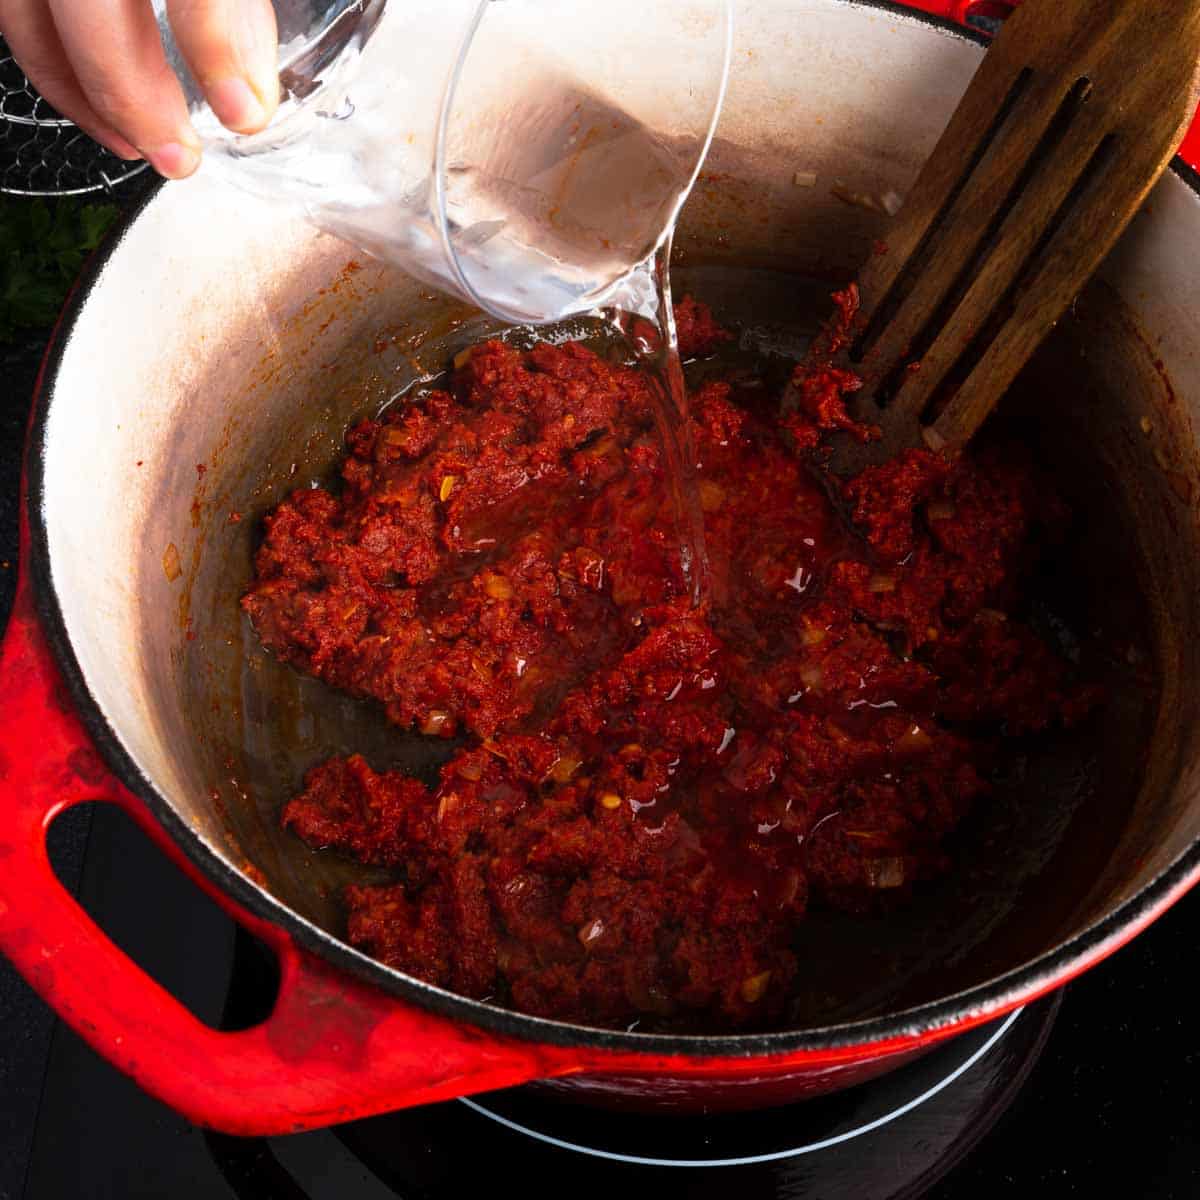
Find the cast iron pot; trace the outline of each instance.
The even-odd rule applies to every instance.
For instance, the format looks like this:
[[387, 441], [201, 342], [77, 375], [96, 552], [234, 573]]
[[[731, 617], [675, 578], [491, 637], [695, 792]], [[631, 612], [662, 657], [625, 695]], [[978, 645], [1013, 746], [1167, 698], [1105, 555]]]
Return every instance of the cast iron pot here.
[[[821, 923], [803, 932], [809, 1007], [791, 1030], [742, 1036], [683, 1037], [604, 1031], [540, 1020], [449, 994], [379, 965], [341, 942], [336, 887], [357, 871], [278, 832], [278, 810], [308, 765], [349, 746], [381, 765], [429, 766], [427, 747], [386, 727], [379, 716], [281, 668], [261, 653], [235, 605], [249, 574], [257, 515], [335, 460], [346, 424], [437, 369], [488, 322], [381, 266], [353, 261], [346, 245], [201, 179], [157, 191], [92, 264], [62, 321], [43, 374], [29, 441], [22, 582], [0, 661], [0, 947], [67, 1022], [142, 1086], [194, 1120], [233, 1133], [276, 1134], [539, 1079], [575, 1098], [708, 1110], [773, 1104], [860, 1082], [1059, 986], [1133, 937], [1200, 877], [1200, 716], [1194, 691], [1200, 635], [1197, 469], [1200, 202], [1190, 170], [1179, 162], [1005, 407], [1053, 457], [1085, 523], [1076, 556], [1061, 561], [1083, 627], [1122, 631], [1112, 699], [1086, 734], [1029, 748], [1024, 771], [986, 810], [956, 877], [892, 923]], [[872, 197], [905, 193], [977, 64], [982, 44], [950, 23], [884, 4], [835, 0], [779, 0], [741, 6], [737, 65], [718, 139], [679, 236], [682, 280], [770, 340], [810, 280], [847, 280], [887, 227]], [[227, 1034], [204, 1026], [109, 942], [54, 878], [46, 858], [45, 828], [64, 807], [93, 800], [118, 804], [279, 958], [283, 983], [272, 1015], [259, 1027]], [[972, 6], [959, 0], [922, 6], [960, 20]]]

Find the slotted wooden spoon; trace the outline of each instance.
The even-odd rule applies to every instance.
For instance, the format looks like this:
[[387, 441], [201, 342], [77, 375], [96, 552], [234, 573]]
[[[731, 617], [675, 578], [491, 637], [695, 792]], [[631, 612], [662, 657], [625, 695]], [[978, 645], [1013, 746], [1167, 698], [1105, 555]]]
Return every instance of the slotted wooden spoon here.
[[1026, 0], [1000, 31], [877, 253], [859, 277], [865, 328], [839, 361], [865, 380], [851, 405], [857, 420], [882, 427], [882, 440], [865, 446], [838, 438], [831, 457], [834, 470], [849, 474], [913, 445], [955, 452], [967, 442], [1120, 235], [1175, 152], [1197, 107], [1200, 54], [1200, 0]]

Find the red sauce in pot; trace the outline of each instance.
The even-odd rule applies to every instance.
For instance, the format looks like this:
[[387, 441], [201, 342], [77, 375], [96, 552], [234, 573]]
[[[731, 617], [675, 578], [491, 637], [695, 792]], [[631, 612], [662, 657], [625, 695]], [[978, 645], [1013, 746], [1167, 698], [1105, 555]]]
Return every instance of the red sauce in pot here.
[[[769, 1026], [781, 1018], [800, 965], [790, 947], [797, 924], [816, 906], [863, 913], [894, 903], [950, 866], [949, 836], [988, 791], [987, 776], [1003, 736], [1081, 719], [1096, 696], [1070, 680], [1067, 665], [1017, 617], [1033, 548], [1062, 533], [1065, 512], [1028, 461], [1011, 449], [985, 449], [955, 463], [912, 451], [845, 484], [824, 475], [805, 453], [832, 427], [871, 436], [847, 417], [842, 398], [858, 381], [819, 362], [798, 370], [795, 410], [783, 415], [739, 382], [709, 381], [691, 398], [713, 597], [703, 610], [689, 607], [644, 377], [576, 343], [520, 350], [487, 341], [458, 364], [447, 385], [349, 430], [341, 490], [299, 490], [270, 514], [245, 605], [264, 644], [282, 659], [340, 689], [381, 703], [396, 726], [462, 742], [435, 787], [350, 756], [314, 767], [282, 818], [305, 841], [393, 871], [393, 883], [346, 889], [349, 940], [393, 967], [458, 992], [571, 1022], [712, 1031]], [[683, 353], [704, 355], [727, 336], [704, 306], [686, 299], [676, 311]], [[853, 318], [854, 292], [841, 293], [834, 342]]]

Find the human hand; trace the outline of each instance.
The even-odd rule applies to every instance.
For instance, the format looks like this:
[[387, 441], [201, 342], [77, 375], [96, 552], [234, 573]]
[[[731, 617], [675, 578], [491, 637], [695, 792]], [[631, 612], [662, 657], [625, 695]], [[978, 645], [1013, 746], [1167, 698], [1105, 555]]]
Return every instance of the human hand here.
[[[17, 62], [46, 102], [123, 159], [144, 158], [167, 178], [185, 178], [198, 167], [201, 146], [190, 120], [181, 86], [166, 60], [150, 0], [0, 0], [0, 30]], [[252, 133], [266, 126], [278, 105], [277, 38], [274, 10], [269, 0], [167, 0], [168, 16], [178, 48], [218, 119], [233, 132]]]

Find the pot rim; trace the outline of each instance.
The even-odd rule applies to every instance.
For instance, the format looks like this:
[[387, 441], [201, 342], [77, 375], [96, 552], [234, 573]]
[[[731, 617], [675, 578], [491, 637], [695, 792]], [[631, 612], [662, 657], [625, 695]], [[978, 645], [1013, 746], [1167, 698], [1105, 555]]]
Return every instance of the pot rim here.
[[[1101, 920], [1022, 966], [958, 992], [889, 1015], [800, 1030], [728, 1035], [687, 1035], [626, 1032], [536, 1017], [458, 995], [382, 965], [296, 913], [231, 865], [202, 839], [138, 767], [91, 693], [73, 647], [54, 583], [44, 508], [47, 425], [59, 371], [77, 321], [105, 267], [163, 185], [161, 180], [119, 223], [85, 267], [60, 316], [47, 350], [34, 399], [25, 463], [30, 554], [35, 607], [42, 628], [86, 732], [122, 784], [138, 797], [188, 860], [250, 914], [283, 928], [298, 946], [405, 1001], [501, 1035], [558, 1046], [695, 1057], [746, 1058], [770, 1055], [818, 1053], [904, 1039], [919, 1039], [1008, 1010], [1066, 982], [1125, 943], [1200, 879], [1200, 838], [1196, 839], [1169, 867]], [[986, 44], [987, 39], [973, 31], [890, 0], [836, 0], [848, 7], [878, 10], [921, 22], [970, 43]], [[1200, 175], [1178, 157], [1170, 169], [1200, 198]]]

